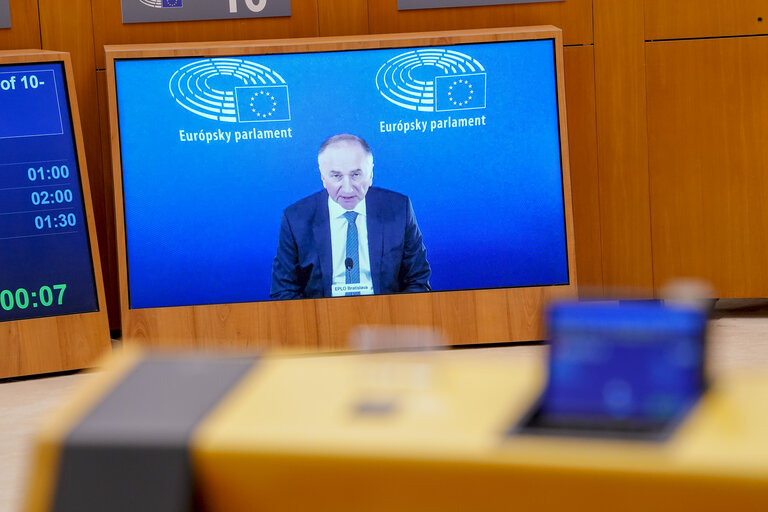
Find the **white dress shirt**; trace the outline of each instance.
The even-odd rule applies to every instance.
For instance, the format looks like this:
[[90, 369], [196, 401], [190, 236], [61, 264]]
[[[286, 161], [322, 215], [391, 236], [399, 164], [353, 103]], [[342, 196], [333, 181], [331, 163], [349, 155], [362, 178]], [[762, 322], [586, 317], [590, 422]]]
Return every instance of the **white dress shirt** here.
[[345, 265], [348, 222], [344, 215], [347, 211], [329, 196], [328, 203], [331, 236], [333, 269], [332, 296], [343, 296], [351, 291], [366, 295], [373, 294], [373, 290], [368, 242], [366, 203], [364, 199], [357, 204], [353, 210], [358, 213], [355, 222], [358, 233], [358, 255], [360, 284], [348, 285], [346, 281], [347, 270]]

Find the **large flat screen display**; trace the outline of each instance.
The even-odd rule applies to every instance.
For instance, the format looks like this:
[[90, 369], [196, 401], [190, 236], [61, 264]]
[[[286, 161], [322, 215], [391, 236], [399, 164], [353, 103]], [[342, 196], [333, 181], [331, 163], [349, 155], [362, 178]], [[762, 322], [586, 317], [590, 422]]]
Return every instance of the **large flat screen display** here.
[[561, 285], [570, 284], [559, 111], [555, 39], [545, 39], [330, 51], [219, 56], [116, 58], [114, 72], [124, 213], [129, 307], [135, 309], [335, 296]]
[[93, 265], [66, 81], [62, 61], [45, 63], [0, 65], [0, 322], [97, 311], [98, 304]]

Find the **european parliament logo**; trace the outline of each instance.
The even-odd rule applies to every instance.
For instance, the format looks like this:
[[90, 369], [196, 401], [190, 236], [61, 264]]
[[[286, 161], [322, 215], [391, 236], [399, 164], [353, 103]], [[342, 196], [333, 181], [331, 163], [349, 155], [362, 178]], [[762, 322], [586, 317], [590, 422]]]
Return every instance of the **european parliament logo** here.
[[275, 121], [290, 120], [290, 110], [288, 98], [288, 85], [276, 85], [274, 86], [262, 86], [236, 87], [235, 92], [240, 122]]
[[278, 121], [290, 121], [289, 91], [284, 79], [278, 73], [263, 65], [240, 58], [211, 58], [192, 62], [178, 69], [172, 76], [169, 82], [170, 93], [177, 103], [187, 110], [199, 116], [218, 121], [236, 123]]
[[486, 77], [486, 73], [470, 73], [472, 74], [450, 75], [435, 77], [435, 111], [441, 111], [460, 110], [485, 108]]
[[183, 0], [140, 0], [141, 3], [147, 6], [155, 8], [179, 8], [183, 7]]
[[475, 59], [465, 54], [452, 50], [433, 48], [408, 51], [390, 59], [377, 71], [376, 84], [381, 95], [391, 103], [410, 110], [429, 112], [481, 109], [486, 107], [486, 73], [484, 67]]

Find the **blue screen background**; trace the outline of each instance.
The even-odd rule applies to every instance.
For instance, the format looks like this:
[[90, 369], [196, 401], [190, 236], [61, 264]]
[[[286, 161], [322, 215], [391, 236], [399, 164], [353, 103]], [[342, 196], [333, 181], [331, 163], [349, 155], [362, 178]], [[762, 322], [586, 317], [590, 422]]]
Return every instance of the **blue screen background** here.
[[[432, 271], [431, 285], [435, 291], [446, 290], [567, 284], [568, 277], [553, 41], [552, 40], [463, 45], [452, 48], [481, 62], [486, 72], [485, 108], [444, 112], [414, 112], [388, 102], [376, 88], [376, 72], [388, 60], [409, 49], [392, 49], [246, 57], [242, 58], [268, 67], [284, 77], [290, 101], [290, 121], [230, 123], [206, 119], [179, 107], [169, 91], [169, 80], [180, 67], [200, 59], [125, 60], [116, 62], [116, 69], [131, 308], [269, 300], [270, 270], [274, 259], [282, 209], [322, 188], [316, 160], [317, 149], [326, 138], [337, 133], [354, 133], [369, 142], [374, 156], [374, 185], [409, 195], [422, 233]], [[189, 133], [291, 128], [292, 138], [205, 142], [180, 140], [180, 130]], [[383, 125], [476, 117], [486, 116], [486, 125], [421, 131], [381, 131]]]
[[[0, 87], [0, 295], [0, 321], [17, 320], [96, 311], [98, 307], [92, 262], [63, 68], [60, 62], [29, 65], [0, 65], [0, 81], [6, 80], [5, 87]], [[71, 201], [34, 205], [31, 194], [52, 195], [57, 191], [72, 191]], [[51, 305], [43, 304], [40, 297], [41, 287], [67, 284], [60, 301], [58, 290]], [[74, 215], [75, 225], [59, 226], [59, 215]], [[25, 307], [19, 307], [15, 296], [20, 288], [27, 290], [28, 302], [20, 301]], [[70, 172], [66, 178], [50, 171], [65, 165]], [[35, 87], [29, 86], [32, 76], [36, 78]], [[31, 172], [34, 180], [30, 180], [30, 168], [43, 170]], [[15, 77], [14, 86], [10, 85], [11, 77]], [[22, 76], [28, 81], [25, 88]]]

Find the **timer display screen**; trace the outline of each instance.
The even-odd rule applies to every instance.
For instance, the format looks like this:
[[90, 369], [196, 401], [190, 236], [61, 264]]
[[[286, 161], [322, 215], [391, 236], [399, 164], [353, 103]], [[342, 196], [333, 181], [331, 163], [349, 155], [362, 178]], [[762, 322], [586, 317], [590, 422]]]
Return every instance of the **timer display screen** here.
[[58, 62], [35, 64], [0, 65], [0, 199], [0, 322], [98, 311], [98, 306], [91, 253], [63, 64]]

